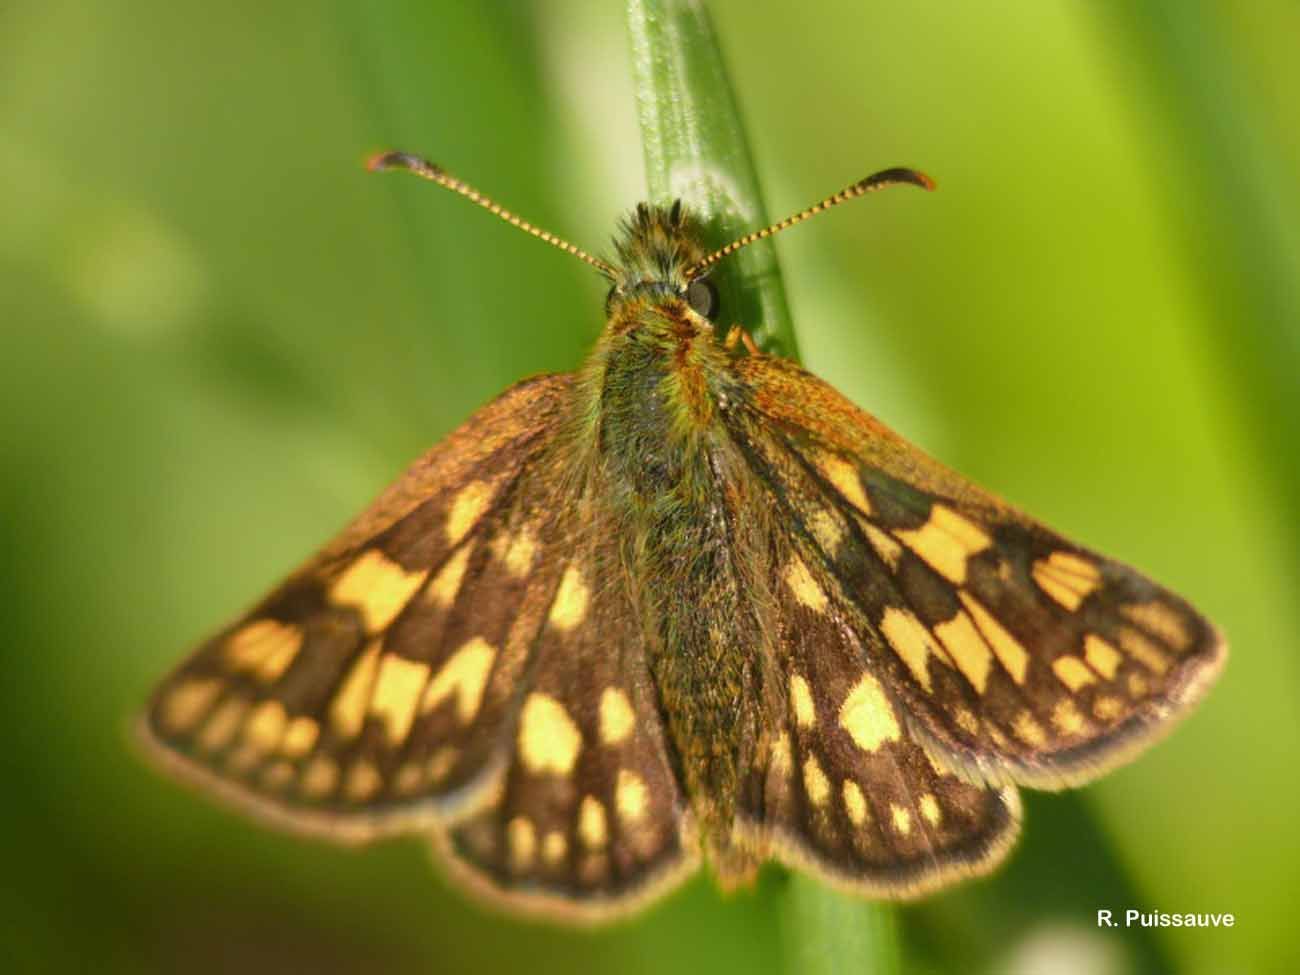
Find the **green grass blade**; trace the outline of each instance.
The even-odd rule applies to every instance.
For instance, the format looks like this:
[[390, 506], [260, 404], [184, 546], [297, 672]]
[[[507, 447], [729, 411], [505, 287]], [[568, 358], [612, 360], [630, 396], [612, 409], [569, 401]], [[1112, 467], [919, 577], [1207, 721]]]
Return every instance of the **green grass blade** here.
[[[719, 245], [769, 223], [735, 100], [709, 16], [703, 4], [686, 0], [628, 0], [627, 17], [632, 46], [634, 79], [650, 197], [659, 202], [681, 197], [705, 216], [710, 243]], [[868, 971], [883, 974], [899, 971], [899, 949], [893, 908], [847, 898], [808, 878], [793, 875], [776, 897], [787, 970], [805, 975]], [[746, 248], [727, 260], [726, 277], [717, 279], [724, 310], [723, 328], [733, 321], [744, 322], [764, 351], [797, 358], [797, 345], [771, 241], [762, 241]]]

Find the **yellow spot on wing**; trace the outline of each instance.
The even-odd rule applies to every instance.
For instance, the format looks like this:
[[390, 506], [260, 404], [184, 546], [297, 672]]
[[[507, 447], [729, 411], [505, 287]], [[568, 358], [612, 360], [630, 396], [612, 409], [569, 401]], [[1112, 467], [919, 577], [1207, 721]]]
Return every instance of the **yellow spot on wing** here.
[[271, 751], [278, 746], [287, 724], [287, 716], [284, 706], [277, 700], [272, 699], [261, 702], [253, 710], [244, 726], [243, 739], [259, 751]]
[[843, 528], [834, 515], [825, 509], [819, 509], [810, 516], [808, 527], [813, 537], [822, 548], [833, 556], [842, 542], [844, 533]]
[[261, 619], [246, 625], [228, 638], [224, 649], [226, 660], [234, 670], [253, 674], [266, 683], [273, 682], [286, 670], [300, 651], [303, 640], [303, 633], [300, 627], [270, 619]]
[[936, 503], [932, 507], [929, 519], [920, 529], [894, 532], [909, 548], [941, 575], [958, 585], [965, 583], [968, 558], [991, 545], [991, 539], [978, 525], [944, 505]]
[[408, 572], [377, 549], [369, 549], [355, 559], [334, 582], [330, 590], [330, 599], [335, 605], [355, 607], [359, 610], [368, 632], [377, 633], [385, 629], [401, 611], [428, 575], [428, 569]]
[[1047, 558], [1035, 561], [1031, 568], [1031, 576], [1043, 592], [1069, 611], [1074, 612], [1086, 597], [1101, 586], [1100, 572], [1094, 564], [1084, 558], [1065, 552], [1053, 552]]
[[461, 541], [486, 510], [491, 502], [494, 492], [493, 487], [485, 482], [476, 480], [465, 485], [451, 502], [445, 525], [446, 537], [449, 545], [455, 545]]
[[791, 743], [788, 733], [783, 731], [777, 737], [773, 743], [770, 754], [769, 763], [769, 770], [781, 777], [789, 776], [792, 766], [792, 760]]
[[571, 564], [565, 570], [549, 614], [549, 624], [562, 631], [568, 631], [580, 624], [585, 619], [589, 597], [589, 591], [577, 566]]
[[997, 620], [989, 611], [972, 596], [964, 590], [959, 590], [958, 595], [1001, 664], [1017, 685], [1024, 685], [1029, 660], [1027, 651]]
[[830, 784], [815, 755], [809, 755], [803, 764], [803, 775], [804, 787], [809, 800], [814, 805], [820, 807], [825, 805], [830, 795]]
[[1107, 680], [1114, 678], [1122, 658], [1118, 650], [1105, 640], [1094, 634], [1087, 634], [1084, 641], [1085, 651], [1085, 660], [1089, 666]]
[[933, 688], [928, 666], [928, 660], [931, 655], [941, 658], [942, 652], [935, 643], [928, 630], [910, 610], [890, 607], [885, 610], [881, 623], [881, 629], [891, 647], [907, 666], [916, 680], [929, 693]]
[[528, 527], [524, 525], [510, 541], [503, 558], [507, 571], [516, 578], [523, 578], [530, 571], [537, 549], [536, 540]]
[[610, 686], [602, 692], [599, 711], [599, 733], [602, 744], [609, 745], [618, 745], [630, 739], [635, 727], [635, 715], [626, 693], [618, 687]]
[[1150, 640], [1137, 630], [1121, 625], [1117, 635], [1121, 648], [1130, 656], [1154, 673], [1163, 675], [1168, 669], [1169, 661], [1166, 655]]
[[839, 723], [848, 733], [858, 747], [869, 753], [875, 750], [886, 740], [897, 740], [900, 736], [900, 729], [894, 712], [879, 682], [871, 674], [864, 674], [846, 697], [839, 713]]
[[870, 543], [880, 558], [893, 570], [897, 570], [899, 562], [903, 549], [901, 544], [885, 532], [868, 522], [864, 521], [859, 521]]
[[389, 743], [395, 747], [405, 740], [414, 720], [421, 693], [424, 689], [429, 676], [429, 667], [424, 663], [407, 659], [392, 653], [382, 655], [369, 711], [385, 721]]
[[1095, 682], [1095, 678], [1092, 672], [1080, 658], [1072, 655], [1062, 655], [1052, 662], [1053, 671], [1057, 677], [1072, 693], [1085, 686]]
[[1125, 711], [1125, 706], [1121, 699], [1111, 696], [1099, 696], [1093, 702], [1093, 714], [1102, 721], [1111, 721], [1119, 717]]
[[377, 668], [381, 642], [375, 639], [362, 653], [343, 682], [331, 706], [330, 713], [333, 725], [338, 734], [345, 739], [352, 738], [359, 734], [362, 728]]
[[911, 815], [907, 809], [896, 803], [891, 804], [891, 816], [893, 825], [896, 832], [903, 836], [909, 835], [911, 831]]
[[1153, 633], [1176, 650], [1185, 651], [1192, 641], [1192, 636], [1184, 620], [1167, 604], [1157, 601], [1144, 603], [1125, 604], [1119, 607], [1120, 613], [1133, 622]]
[[442, 566], [427, 588], [425, 598], [432, 604], [446, 610], [452, 606], [460, 589], [467, 566], [469, 557], [473, 549], [473, 543], [467, 543], [458, 549]]
[[648, 807], [648, 791], [645, 781], [636, 773], [626, 769], [621, 769], [618, 774], [615, 793], [615, 806], [620, 820], [626, 824], [635, 825], [644, 818]]
[[1088, 724], [1072, 699], [1064, 698], [1055, 705], [1052, 716], [1052, 722], [1061, 733], [1067, 735], [1079, 735], [1088, 730]]
[[364, 759], [359, 759], [349, 769], [344, 788], [347, 798], [355, 802], [365, 802], [372, 798], [381, 788], [383, 781], [377, 768], [371, 761]]
[[805, 679], [800, 674], [796, 673], [790, 677], [789, 684], [790, 699], [796, 722], [801, 727], [807, 728], [812, 726], [815, 720], [814, 704], [809, 687]]
[[582, 801], [579, 812], [578, 834], [584, 845], [591, 850], [596, 850], [604, 847], [608, 838], [606, 814], [604, 806], [595, 796], [587, 795]]
[[478, 712], [491, 668], [496, 655], [496, 649], [480, 637], [475, 637], [465, 643], [449, 657], [427, 687], [419, 709], [427, 714], [455, 693], [457, 718], [462, 725], [470, 724]]
[[1012, 730], [1025, 743], [1037, 748], [1043, 746], [1046, 741], [1046, 736], [1042, 727], [1028, 710], [1021, 710], [1013, 721]]
[[201, 747], [208, 751], [215, 751], [228, 745], [240, 727], [249, 705], [247, 699], [240, 697], [232, 697], [222, 702], [198, 734], [198, 741]]
[[805, 564], [798, 556], [793, 556], [785, 571], [785, 580], [798, 602], [816, 612], [823, 612], [828, 604], [828, 598], [822, 589], [813, 578]]
[[535, 828], [531, 820], [523, 816], [516, 816], [507, 823], [506, 835], [511, 867], [516, 871], [526, 870], [532, 866], [536, 851], [536, 837]]
[[918, 802], [918, 808], [923, 818], [933, 827], [937, 827], [941, 820], [941, 811], [936, 798], [933, 794], [929, 792], [922, 794]]
[[966, 612], [959, 609], [953, 619], [935, 626], [934, 631], [960, 670], [978, 693], [983, 694], [987, 685], [987, 679], [992, 661], [992, 652]]
[[187, 731], [193, 727], [216, 699], [225, 684], [221, 678], [188, 678], [169, 690], [163, 698], [160, 709], [161, 724], [170, 732], [177, 733]]
[[528, 695], [522, 710], [518, 738], [519, 753], [526, 767], [536, 774], [551, 772], [566, 776], [572, 771], [582, 745], [582, 737], [578, 728], [562, 704], [554, 698], [539, 692], [534, 692]]
[[854, 465], [835, 455], [825, 454], [820, 457], [817, 465], [822, 473], [839, 494], [865, 515], [869, 515], [873, 512], [870, 503], [864, 491], [857, 471]]
[[549, 866], [555, 866], [562, 862], [567, 853], [568, 845], [565, 835], [556, 829], [547, 833], [543, 841], [542, 850], [542, 858]]
[[842, 791], [843, 801], [847, 815], [854, 826], [861, 827], [867, 821], [868, 812], [864, 796], [856, 782], [847, 779], [843, 782]]
[[292, 719], [286, 731], [280, 747], [281, 751], [290, 758], [298, 758], [304, 756], [311, 751], [317, 740], [319, 733], [319, 724], [313, 719], [306, 716], [299, 716]]
[[320, 799], [334, 792], [338, 784], [339, 770], [337, 763], [332, 759], [324, 755], [317, 755], [305, 766], [299, 785], [302, 793], [309, 798]]

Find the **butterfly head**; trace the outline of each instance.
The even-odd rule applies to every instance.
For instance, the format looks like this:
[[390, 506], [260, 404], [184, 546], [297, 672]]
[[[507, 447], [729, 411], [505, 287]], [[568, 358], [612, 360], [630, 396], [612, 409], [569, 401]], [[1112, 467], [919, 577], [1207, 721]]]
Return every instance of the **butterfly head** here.
[[679, 199], [667, 207], [643, 203], [621, 224], [621, 233], [614, 241], [618, 262], [612, 278], [613, 283], [606, 303], [608, 312], [629, 301], [639, 300], [657, 304], [667, 300], [682, 300], [695, 312], [705, 318], [712, 318], [717, 309], [717, 291], [708, 280], [689, 273], [707, 254], [700, 242], [699, 223]]

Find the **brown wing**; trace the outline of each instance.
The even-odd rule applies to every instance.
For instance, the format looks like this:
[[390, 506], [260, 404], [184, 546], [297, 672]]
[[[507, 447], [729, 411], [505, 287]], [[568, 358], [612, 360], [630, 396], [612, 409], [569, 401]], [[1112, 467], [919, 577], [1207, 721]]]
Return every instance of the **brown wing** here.
[[571, 376], [549, 376], [520, 383], [489, 404], [416, 463], [334, 541], [249, 612], [208, 641], [161, 683], [144, 717], [145, 738], [169, 768], [287, 826], [352, 839], [453, 816], [479, 804], [501, 774], [522, 675], [558, 582], [554, 480], [546, 477], [546, 453], [568, 408]]
[[925, 456], [817, 379], [789, 362], [759, 356], [736, 362], [749, 394], [725, 415], [730, 432], [793, 526], [810, 585], [826, 596], [827, 611], [837, 613], [912, 737], [941, 765], [975, 784], [1016, 782], [1051, 788], [1088, 781], [1159, 737], [1202, 696], [1222, 665], [1226, 649], [1216, 629], [1183, 600], [1129, 568], [1065, 540]]

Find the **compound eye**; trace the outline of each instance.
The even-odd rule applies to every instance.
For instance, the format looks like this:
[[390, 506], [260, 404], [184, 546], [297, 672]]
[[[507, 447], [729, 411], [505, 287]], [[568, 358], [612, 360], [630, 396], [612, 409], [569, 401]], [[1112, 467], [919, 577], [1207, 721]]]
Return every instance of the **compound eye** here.
[[691, 282], [688, 286], [686, 293], [686, 300], [693, 311], [707, 319], [713, 319], [718, 309], [718, 296], [717, 291], [713, 284], [707, 280], [700, 279]]

